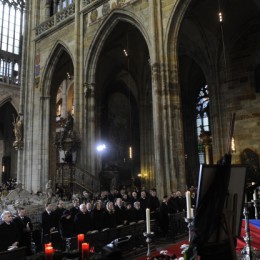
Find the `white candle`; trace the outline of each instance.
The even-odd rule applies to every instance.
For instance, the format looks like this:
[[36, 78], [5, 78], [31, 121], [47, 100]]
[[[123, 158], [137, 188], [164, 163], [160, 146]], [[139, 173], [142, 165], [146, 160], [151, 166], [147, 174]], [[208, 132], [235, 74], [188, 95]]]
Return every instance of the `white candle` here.
[[[253, 199], [254, 201], [257, 200], [257, 192], [255, 188], [253, 195]], [[252, 182], [252, 185], [255, 185], [255, 182]]]
[[191, 218], [191, 202], [190, 191], [187, 191], [186, 194], [186, 200], [187, 214], [187, 218]]
[[150, 210], [148, 207], [146, 210], [146, 220], [147, 234], [150, 234], [151, 233], [150, 220]]
[[195, 209], [191, 208], [191, 218], [194, 218], [194, 210]]

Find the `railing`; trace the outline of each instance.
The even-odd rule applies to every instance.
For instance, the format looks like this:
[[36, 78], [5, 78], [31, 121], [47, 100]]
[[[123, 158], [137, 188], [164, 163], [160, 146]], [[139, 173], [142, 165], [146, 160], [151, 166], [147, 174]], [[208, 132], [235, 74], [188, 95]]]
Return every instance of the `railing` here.
[[0, 259], [3, 260], [9, 260], [14, 259], [25, 260], [26, 258], [26, 247], [21, 247], [19, 248], [7, 251], [0, 252]]
[[[116, 7], [121, 8], [127, 5], [132, 4], [140, 0], [117, 0], [116, 2], [111, 0], [80, 0], [84, 2], [82, 2], [82, 10], [86, 10], [87, 8], [87, 12], [91, 12], [90, 19], [93, 22], [102, 17], [106, 16], [110, 11]], [[75, 13], [75, 0], [73, 0], [72, 4], [71, 4], [60, 10], [47, 20], [43, 22], [39, 25], [36, 28], [36, 36], [38, 36], [49, 30], [53, 28], [60, 23], [64, 21], [68, 21], [69, 19], [67, 18], [72, 18]]]
[[75, 3], [73, 3], [67, 7], [63, 9], [59, 12], [55, 14], [47, 20], [36, 27], [36, 36], [37, 36], [54, 27], [68, 18], [73, 16], [75, 12]]

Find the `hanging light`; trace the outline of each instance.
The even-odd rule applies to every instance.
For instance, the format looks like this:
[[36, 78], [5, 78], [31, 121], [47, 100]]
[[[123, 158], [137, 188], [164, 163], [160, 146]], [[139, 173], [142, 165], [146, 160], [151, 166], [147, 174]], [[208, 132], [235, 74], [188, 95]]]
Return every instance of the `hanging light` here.
[[128, 55], [128, 53], [126, 49], [123, 50], [125, 56], [127, 57]]
[[222, 12], [219, 12], [219, 22], [221, 22], [222, 24], [223, 20]]

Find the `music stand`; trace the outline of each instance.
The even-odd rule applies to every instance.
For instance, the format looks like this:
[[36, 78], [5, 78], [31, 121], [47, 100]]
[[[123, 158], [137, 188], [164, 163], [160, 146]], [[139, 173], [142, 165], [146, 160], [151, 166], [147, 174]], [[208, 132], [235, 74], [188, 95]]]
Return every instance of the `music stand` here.
[[[245, 183], [246, 177], [246, 171], [247, 167], [242, 165], [231, 165], [230, 176], [228, 187], [228, 194], [226, 194], [225, 204], [223, 210], [223, 214], [222, 224], [220, 228], [215, 232], [211, 236], [207, 242], [210, 245], [219, 245], [225, 241], [229, 241], [229, 245], [232, 252], [233, 258], [236, 259], [235, 254], [234, 239], [240, 235], [241, 227], [241, 220], [244, 202]], [[214, 185], [215, 176], [217, 172], [217, 165], [201, 165], [199, 175], [199, 182], [197, 194], [196, 209], [198, 209], [203, 200], [205, 196], [209, 191], [211, 185]], [[205, 218], [210, 218], [210, 216], [205, 216]], [[215, 214], [212, 211], [211, 214]]]

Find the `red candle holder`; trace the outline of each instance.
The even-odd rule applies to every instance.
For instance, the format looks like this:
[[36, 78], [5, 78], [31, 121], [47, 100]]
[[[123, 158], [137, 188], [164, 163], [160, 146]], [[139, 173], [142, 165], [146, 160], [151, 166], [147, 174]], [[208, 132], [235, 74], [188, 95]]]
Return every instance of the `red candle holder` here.
[[89, 260], [89, 244], [87, 243], [82, 243], [82, 260]]
[[45, 244], [45, 248], [48, 247], [52, 247], [52, 243], [50, 242], [51, 243], [47, 243]]
[[53, 259], [53, 255], [54, 251], [53, 247], [49, 246], [46, 246], [45, 249], [45, 260], [52, 260]]
[[78, 249], [81, 253], [82, 249], [82, 243], [84, 243], [84, 234], [79, 234], [77, 235], [78, 243]]

